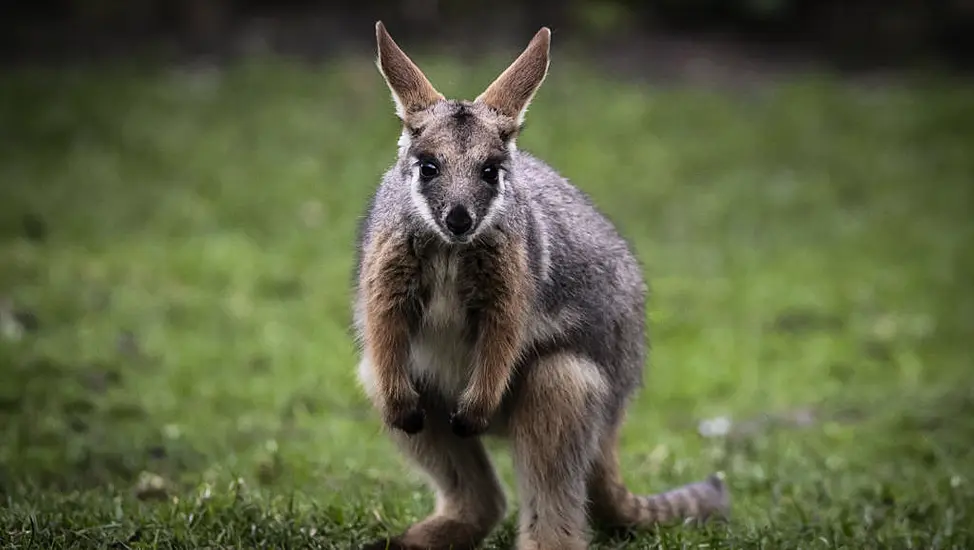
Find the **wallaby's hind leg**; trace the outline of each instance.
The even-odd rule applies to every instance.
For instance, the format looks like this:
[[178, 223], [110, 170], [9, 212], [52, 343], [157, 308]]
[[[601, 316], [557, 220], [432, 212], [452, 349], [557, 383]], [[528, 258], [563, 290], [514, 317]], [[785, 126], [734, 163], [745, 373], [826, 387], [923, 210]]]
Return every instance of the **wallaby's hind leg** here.
[[448, 425], [428, 415], [427, 424], [423, 431], [411, 436], [397, 430], [392, 430], [391, 435], [405, 455], [428, 476], [436, 498], [435, 510], [429, 517], [411, 526], [402, 534], [389, 540], [384, 539], [367, 544], [362, 550], [382, 549], [419, 550], [456, 550], [476, 548], [505, 514], [505, 499], [503, 491], [482, 442], [478, 438], [460, 439], [451, 433]]
[[511, 414], [510, 427], [520, 501], [518, 550], [582, 550], [587, 548], [589, 536], [586, 514], [586, 483], [587, 473], [598, 452], [602, 402], [607, 394], [607, 386], [598, 368], [588, 360], [572, 354], [557, 353], [541, 358], [528, 370]]
[[721, 479], [714, 474], [705, 480], [678, 487], [665, 492], [651, 495], [635, 495], [625, 487], [619, 468], [617, 450], [619, 430], [623, 422], [621, 418], [603, 437], [598, 457], [590, 471], [588, 481], [589, 503], [589, 515], [600, 528], [613, 529], [644, 528], [691, 519], [702, 521], [715, 517], [727, 517], [729, 505], [726, 489]]

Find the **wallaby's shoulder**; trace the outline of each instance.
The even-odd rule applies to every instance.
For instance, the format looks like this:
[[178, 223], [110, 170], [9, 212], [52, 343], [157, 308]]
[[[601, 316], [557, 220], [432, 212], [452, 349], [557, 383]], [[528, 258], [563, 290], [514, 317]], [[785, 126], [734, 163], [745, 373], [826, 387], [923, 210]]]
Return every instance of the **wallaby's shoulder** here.
[[538, 203], [543, 206], [557, 206], [567, 204], [576, 204], [596, 208], [590, 196], [546, 160], [523, 149], [518, 149], [514, 154], [519, 177], [524, 183], [524, 187], [530, 200]]
[[520, 149], [517, 153], [520, 178], [523, 178], [531, 206], [541, 220], [551, 246], [571, 249], [571, 253], [583, 255], [579, 259], [587, 261], [594, 256], [611, 256], [631, 262], [635, 260], [629, 243], [589, 193], [561, 173], [554, 166], [543, 159]]

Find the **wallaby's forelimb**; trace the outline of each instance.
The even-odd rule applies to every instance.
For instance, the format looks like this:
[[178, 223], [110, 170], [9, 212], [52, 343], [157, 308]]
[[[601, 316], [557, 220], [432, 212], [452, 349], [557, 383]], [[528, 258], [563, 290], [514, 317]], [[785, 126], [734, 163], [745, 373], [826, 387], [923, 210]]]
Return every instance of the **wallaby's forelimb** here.
[[471, 275], [483, 281], [474, 291], [477, 295], [472, 301], [484, 306], [479, 312], [480, 333], [474, 349], [474, 366], [469, 385], [461, 395], [457, 409], [452, 419], [454, 433], [466, 437], [483, 433], [508, 389], [514, 366], [519, 357], [524, 329], [528, 321], [530, 292], [527, 282], [529, 277], [523, 244], [503, 236], [479, 253], [475, 262], [481, 273]]
[[413, 291], [411, 285], [417, 266], [415, 258], [409, 254], [405, 236], [392, 232], [376, 234], [365, 252], [360, 284], [365, 292], [364, 339], [365, 356], [372, 366], [375, 377], [375, 387], [371, 397], [381, 412], [386, 425], [410, 433], [416, 433], [423, 428], [423, 412], [419, 407], [419, 396], [408, 379], [407, 366], [409, 350], [408, 302]]

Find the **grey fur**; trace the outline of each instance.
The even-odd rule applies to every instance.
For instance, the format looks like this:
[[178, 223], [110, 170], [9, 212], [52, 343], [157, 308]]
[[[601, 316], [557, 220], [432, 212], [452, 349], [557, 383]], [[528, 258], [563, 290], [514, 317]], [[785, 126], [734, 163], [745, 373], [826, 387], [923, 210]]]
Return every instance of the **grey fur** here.
[[[520, 149], [508, 152], [505, 203], [491, 227], [481, 227], [477, 239], [469, 243], [444, 243], [439, 230], [430, 227], [411, 200], [411, 148], [407, 148], [384, 176], [368, 207], [357, 236], [356, 281], [365, 247], [373, 231], [393, 229], [407, 233], [415, 246], [415, 253], [426, 260], [415, 300], [416, 312], [422, 312], [433, 282], [441, 278], [435, 257], [473, 257], [490, 243], [491, 237], [501, 231], [525, 237], [535, 290], [532, 320], [568, 319], [553, 326], [534, 326], [535, 336], [525, 341], [524, 362], [529, 363], [538, 355], [568, 350], [593, 359], [612, 389], [606, 409], [607, 420], [615, 419], [629, 396], [641, 385], [648, 345], [645, 320], [647, 289], [640, 265], [629, 245], [588, 196], [543, 161]], [[468, 190], [467, 200], [479, 214], [487, 209], [481, 194]], [[478, 182], [442, 183], [457, 195], [465, 187], [475, 187]], [[469, 102], [446, 101], [435, 109], [447, 117], [455, 106]], [[470, 132], [469, 127], [447, 125], [445, 130], [461, 136]], [[476, 280], [461, 273], [459, 279]], [[361, 320], [357, 318], [357, 328], [361, 332]], [[456, 396], [441, 396], [452, 401]], [[517, 370], [522, 374], [527, 364]]]
[[[498, 253], [506, 243], [519, 243], [527, 262], [527, 281], [523, 281], [529, 304], [516, 365], [499, 406], [490, 418], [488, 433], [512, 440], [521, 502], [519, 549], [587, 547], [587, 484], [600, 490], [609, 517], [629, 518], [641, 508], [663, 507], [659, 517], [680, 515], [679, 489], [664, 500], [630, 495], [615, 477], [615, 437], [631, 395], [641, 386], [648, 353], [646, 302], [648, 290], [640, 264], [627, 241], [587, 195], [543, 161], [515, 147], [518, 122], [480, 102], [442, 99], [404, 118], [397, 160], [385, 173], [366, 210], [357, 237], [356, 281], [360, 282], [371, 242], [379, 236], [396, 235], [407, 267], [395, 271], [402, 307], [408, 313], [409, 349], [406, 371], [428, 421], [422, 431], [414, 436], [392, 429], [400, 450], [429, 477], [437, 495], [437, 512], [396, 539], [399, 549], [441, 544], [462, 548], [475, 546], [505, 510], [495, 475], [477, 438], [457, 438], [448, 421], [461, 403], [471, 377], [482, 313], [492, 307], [490, 289], [507, 259]], [[455, 204], [463, 204], [475, 215], [476, 227], [470, 240], [456, 239], [443, 227], [442, 216]], [[355, 327], [360, 345], [365, 341], [366, 294], [361, 284], [356, 286]], [[438, 177], [424, 183], [417, 180], [419, 160], [434, 157], [440, 168]], [[364, 355], [358, 371], [365, 391], [376, 398], [373, 368]], [[483, 182], [479, 172], [488, 160], [502, 167], [500, 184]], [[477, 494], [489, 499], [487, 507], [476, 503]], [[705, 502], [693, 508], [707, 513]]]
[[[456, 405], [459, 390], [469, 373], [462, 361], [469, 363], [475, 327], [461, 324], [438, 325], [425, 319], [433, 287], [445, 278], [445, 259], [475, 257], [499, 231], [524, 236], [535, 290], [530, 318], [539, 322], [531, 327], [508, 396], [490, 427], [493, 434], [507, 435], [510, 414], [524, 379], [540, 358], [566, 352], [591, 359], [586, 364], [597, 370], [609, 389], [587, 412], [589, 433], [596, 436], [618, 421], [631, 394], [640, 386], [646, 358], [645, 315], [646, 288], [638, 261], [625, 241], [585, 194], [542, 161], [518, 149], [509, 156], [504, 209], [496, 214], [493, 226], [481, 228], [477, 239], [465, 245], [445, 242], [437, 230], [429, 227], [410, 199], [410, 157], [408, 152], [386, 173], [360, 227], [358, 266], [365, 246], [373, 232], [391, 227], [407, 233], [424, 267], [416, 284], [414, 343], [450, 357], [459, 380], [439, 387], [436, 380], [416, 376], [421, 369], [413, 370], [413, 382], [419, 391], [428, 416], [445, 418]], [[576, 479], [583, 496], [586, 472], [597, 451], [597, 440], [577, 449], [584, 454], [575, 460], [565, 456], [562, 464], [578, 470], [564, 473], [564, 479]], [[476, 282], [476, 273], [467, 278], [462, 261], [455, 280]], [[486, 477], [478, 490], [485, 496], [493, 493], [493, 483]], [[422, 466], [431, 459], [416, 456], [413, 448], [401, 448]], [[444, 446], [455, 445], [444, 431]], [[361, 332], [361, 317], [357, 315], [357, 326]], [[464, 309], [475, 304], [459, 303]]]

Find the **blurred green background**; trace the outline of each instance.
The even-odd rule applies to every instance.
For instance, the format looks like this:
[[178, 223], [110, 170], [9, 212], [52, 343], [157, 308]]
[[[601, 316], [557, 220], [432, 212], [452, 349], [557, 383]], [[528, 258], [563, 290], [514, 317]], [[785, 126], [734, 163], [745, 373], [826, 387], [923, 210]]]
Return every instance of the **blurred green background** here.
[[[392, 449], [356, 383], [350, 312], [353, 229], [382, 173], [393, 161], [398, 128], [387, 90], [372, 62], [373, 23], [380, 18], [441, 91], [452, 97], [473, 97], [501, 71], [542, 23], [554, 26], [551, 74], [532, 104], [521, 146], [551, 163], [591, 196], [634, 244], [653, 290], [649, 310], [653, 349], [646, 382], [623, 433], [621, 459], [627, 483], [636, 491], [658, 491], [723, 470], [732, 493], [734, 516], [728, 525], [597, 537], [596, 548], [714, 547], [961, 548], [974, 543], [974, 392], [971, 348], [974, 326], [974, 89], [934, 38], [899, 57], [860, 35], [857, 59], [899, 60], [850, 73], [827, 54], [747, 39], [815, 34], [812, 19], [789, 15], [803, 3], [778, 2], [778, 18], [735, 15], [705, 3], [681, 11], [623, 3], [496, 4], [497, 31], [455, 42], [464, 25], [491, 10], [454, 3], [373, 2], [352, 8], [257, 8], [213, 1], [213, 12], [132, 16], [111, 2], [80, 4], [96, 15], [55, 5], [19, 13], [19, 34], [6, 35], [0, 100], [0, 547], [344, 547], [401, 529], [430, 512], [432, 495]], [[506, 447], [491, 443], [514, 511], [517, 505]], [[511, 515], [486, 544], [490, 548], [510, 548], [516, 526]], [[736, 39], [714, 38], [714, 28], [736, 28]], [[134, 33], [151, 22], [160, 33]]]

